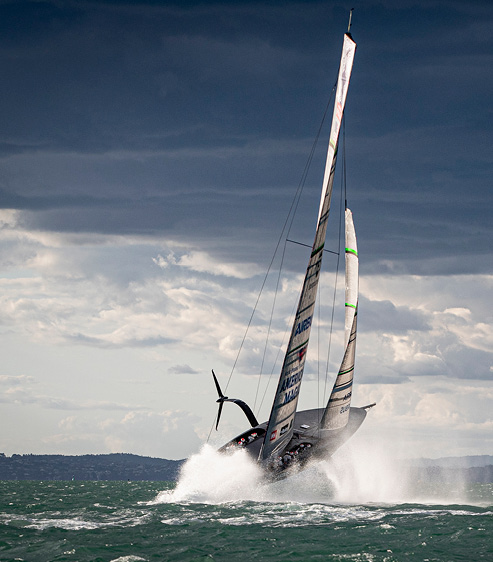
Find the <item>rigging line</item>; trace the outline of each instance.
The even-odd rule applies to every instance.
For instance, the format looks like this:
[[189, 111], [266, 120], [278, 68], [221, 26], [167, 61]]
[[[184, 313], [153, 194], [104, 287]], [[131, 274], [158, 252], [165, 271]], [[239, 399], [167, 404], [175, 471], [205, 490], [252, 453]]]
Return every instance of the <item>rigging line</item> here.
[[[254, 405], [253, 409], [255, 410], [259, 392], [261, 376], [263, 371], [268, 344], [273, 318], [278, 292], [286, 249], [286, 242], [284, 246], [279, 269], [274, 296], [269, 322], [267, 335], [261, 364], [255, 396]], [[273, 370], [272, 369], [267, 385], [268, 386]], [[259, 412], [263, 401], [263, 398], [259, 407]], [[257, 416], [259, 413], [257, 411]]]
[[[326, 114], [326, 110], [323, 117], [322, 123], [320, 127], [315, 141], [310, 152], [309, 158], [304, 170], [302, 178], [299, 185], [297, 193], [299, 193], [285, 240], [278, 273], [273, 303], [270, 316], [267, 336], [265, 344], [259, 376], [255, 394], [254, 409], [255, 409], [260, 388], [260, 383], [266, 356], [270, 334], [279, 287], [287, 245], [288, 236], [292, 226], [299, 202], [304, 186], [310, 164], [313, 158], [315, 147], [319, 137], [322, 124]], [[275, 364], [270, 374], [257, 414], [259, 414], [270, 380], [274, 370]], [[280, 349], [276, 358], [276, 363], [279, 353]]]
[[[281, 234], [278, 240], [271, 260], [264, 278], [258, 295], [243, 337], [236, 357], [225, 388], [225, 392], [227, 390], [232, 376], [237, 364], [242, 349], [252, 322], [262, 294], [271, 270], [285, 231], [288, 224], [290, 216], [296, 211], [300, 194], [300, 190], [303, 186], [303, 184], [299, 184], [281, 231]], [[288, 231], [288, 233], [291, 227], [290, 224]]]
[[286, 242], [284, 246], [276, 284], [269, 322], [268, 326], [267, 335], [264, 348], [258, 381], [255, 394], [254, 405], [253, 409], [255, 410], [256, 405], [260, 386], [260, 379], [262, 374], [266, 356], [268, 345], [272, 324], [275, 307], [276, 304], [279, 286], [286, 248]]
[[[278, 273], [273, 303], [269, 320], [269, 325], [262, 360], [260, 371], [260, 375], [262, 374], [268, 345], [273, 318], [283, 266], [285, 256], [288, 237], [291, 230], [305, 184], [308, 173], [315, 151], [316, 146], [318, 142], [323, 124], [327, 113], [327, 108], [326, 108], [318, 131], [315, 139], [313, 143], [300, 181], [298, 187], [295, 198], [295, 203], [293, 211], [290, 215], [291, 217], [287, 231]], [[260, 376], [255, 397], [255, 405], [257, 399], [260, 382]]]
[[244, 334], [236, 357], [225, 387], [225, 391], [227, 390], [232, 376], [237, 364], [239, 357], [252, 322], [262, 294], [280, 245], [290, 216], [295, 203], [295, 200], [298, 194], [300, 188], [298, 188], [292, 203], [282, 229], [281, 234], [277, 242], [272, 258], [265, 275], [258, 295], [253, 309]]
[[[317, 337], [317, 408], [320, 408], [320, 349], [321, 345], [320, 341], [321, 337], [321, 306], [322, 296], [320, 290], [320, 294], [318, 299], [318, 314]], [[318, 419], [318, 427], [320, 427], [320, 419]], [[321, 276], [320, 279], [321, 282]]]
[[346, 134], [345, 127], [345, 117], [344, 112], [342, 117], [343, 141], [343, 175], [344, 191], [345, 211], [347, 208], [347, 200], [346, 177], [347, 179], [346, 170], [346, 139], [345, 132]]
[[[313, 144], [299, 184], [284, 223], [273, 254], [266, 273], [262, 282], [261, 287], [249, 320], [225, 387], [225, 392], [228, 388], [233, 374], [237, 364], [249, 330], [251, 325], [267, 280], [288, 224], [290, 222], [286, 237], [288, 236], [292, 226], [300, 198], [313, 157], [327, 113], [329, 107], [336, 90], [337, 79], [332, 88], [315, 140]], [[261, 408], [275, 365], [274, 365], [267, 384], [259, 409]], [[215, 420], [214, 420], [206, 442], [208, 442], [214, 426]], [[259, 375], [259, 386], [261, 377]], [[280, 349], [276, 361], [279, 355]]]
[[[337, 86], [337, 80], [333, 86], [329, 99], [326, 105], [322, 119], [308, 159], [300, 183], [299, 194], [286, 237], [284, 247], [276, 289], [276, 298], [278, 289], [280, 277], [286, 249], [287, 242], [298, 244], [309, 248], [313, 247], [289, 239], [289, 234], [291, 230], [304, 186], [310, 165], [312, 161], [316, 146], [318, 143], [322, 128], [326, 118], [329, 107]], [[279, 348], [259, 406], [259, 413], [263, 404], [281, 349], [286, 337], [287, 329], [283, 337], [283, 342]], [[259, 377], [255, 397], [255, 405], [257, 400], [260, 384], [261, 377]], [[324, 248], [324, 251], [338, 255], [339, 253]], [[267, 347], [267, 341], [264, 350], [264, 357], [262, 361], [262, 367], [263, 369], [264, 360]], [[272, 319], [271, 315], [268, 338], [269, 336]], [[270, 314], [273, 315], [274, 311], [274, 306]], [[291, 318], [294, 314], [294, 306], [291, 315]]]
[[[286, 239], [286, 242], [292, 243], [312, 249], [312, 246], [309, 245], [304, 243], [289, 239]], [[324, 248], [323, 251], [329, 253], [337, 255], [339, 255], [339, 252], [334, 251], [330, 250]]]
[[[334, 321], [335, 305], [338, 280], [340, 261], [340, 255], [337, 256], [335, 279], [333, 294], [332, 303], [331, 321], [330, 323], [329, 338], [327, 356], [326, 368], [324, 386], [323, 400], [323, 404], [325, 404], [326, 400], [327, 383], [330, 357], [332, 338]], [[339, 219], [339, 223], [342, 221]], [[340, 231], [339, 234], [340, 237]]]
[[215, 417], [214, 419], [211, 428], [208, 434], [208, 436], [206, 442], [207, 443], [209, 442], [211, 435], [215, 425], [216, 419]]
[[[291, 222], [287, 231], [289, 234], [292, 224], [294, 215], [297, 208], [308, 170], [310, 164], [313, 157], [314, 149], [313, 145], [309, 155], [308, 161], [305, 165], [304, 170], [284, 223], [272, 257], [265, 275], [258, 295], [237, 354], [225, 388], [225, 392], [227, 390], [232, 376], [237, 364], [243, 346], [261, 297], [270, 272], [282, 241], [291, 216]], [[321, 126], [320, 126], [317, 138], [319, 138]], [[324, 119], [328, 108], [326, 108], [323, 119]]]
[[[282, 256], [280, 266], [275, 295], [276, 300], [286, 250], [287, 242], [296, 243], [305, 247], [312, 248], [311, 246], [293, 241], [288, 238], [290, 231], [292, 227], [298, 206], [307, 176], [314, 154], [316, 146], [318, 143], [323, 125], [337, 84], [337, 81], [333, 87], [328, 101], [318, 130], [302, 175], [297, 193], [299, 193], [286, 237]], [[259, 405], [258, 412], [259, 413], [263, 404], [276, 365], [289, 328], [287, 328], [275, 359], [261, 400]], [[257, 401], [260, 385], [261, 377], [259, 377], [255, 397], [255, 406]], [[266, 342], [260, 375], [262, 372], [268, 342]], [[272, 307], [268, 337], [270, 334], [270, 329], [274, 312], [274, 306]], [[294, 311], [296, 306], [296, 302], [292, 311], [290, 317], [294, 317]], [[329, 250], [323, 250], [332, 253], [336, 253]]]
[[[273, 374], [276, 367], [277, 361], [284, 345], [284, 343], [288, 334], [289, 326], [289, 322], [283, 336], [283, 339], [278, 349], [278, 351], [266, 385], [266, 386], [258, 409], [259, 413], [262, 406], [267, 393], [268, 388]], [[290, 318], [294, 317], [297, 305], [296, 300], [291, 311]]]
[[[313, 143], [299, 183], [295, 198], [294, 205], [290, 208], [294, 208], [286, 235], [285, 244], [288, 240], [289, 235], [294, 222], [294, 220], [308, 174], [315, 152], [327, 114], [337, 83], [335, 83], [333, 87], [327, 103], [316, 135]], [[289, 214], [287, 218], [289, 220]], [[289, 221], [287, 220], [285, 224]]]
[[249, 322], [234, 364], [225, 389], [227, 389], [237, 362], [260, 299], [262, 293], [273, 263], [285, 232], [286, 236], [284, 243], [284, 247], [279, 268], [279, 274], [277, 280], [273, 304], [269, 321], [269, 326], [260, 369], [260, 373], [255, 394], [255, 404], [256, 404], [260, 386], [261, 377], [266, 355], [272, 322], [274, 315], [274, 308], [277, 297], [284, 259], [286, 251], [286, 242], [294, 222], [295, 218], [308, 174], [322, 130], [329, 107], [337, 85], [336, 81], [333, 86], [328, 100], [316, 135], [302, 173], [300, 181], [284, 224], [271, 261], [263, 282]]
[[[332, 309], [329, 336], [329, 342], [328, 346], [326, 367], [323, 400], [324, 405], [326, 401], [327, 383], [332, 339], [334, 320], [335, 305], [340, 263], [340, 254], [338, 254], [336, 266], [335, 284], [334, 285]], [[340, 201], [339, 224], [339, 234], [338, 232], [339, 247], [341, 247], [342, 234], [343, 194], [346, 194], [345, 162], [346, 161], [345, 138], [345, 124], [344, 113], [343, 115], [342, 121], [343, 143], [342, 157], [343, 163], [343, 173], [341, 177], [341, 192]], [[346, 206], [345, 196], [344, 198], [344, 206]]]

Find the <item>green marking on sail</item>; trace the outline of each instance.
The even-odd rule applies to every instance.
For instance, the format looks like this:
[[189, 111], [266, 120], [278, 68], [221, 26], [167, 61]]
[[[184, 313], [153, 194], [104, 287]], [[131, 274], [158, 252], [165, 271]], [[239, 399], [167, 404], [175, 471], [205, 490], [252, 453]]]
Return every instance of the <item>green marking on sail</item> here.
[[358, 254], [356, 250], [349, 248], [346, 247], [345, 250], [346, 253], [351, 253], [355, 255], [356, 256], [358, 256]]
[[356, 305], [349, 303], [345, 303], [346, 308], [347, 307], [351, 307], [355, 309], [356, 309]]
[[307, 340], [297, 346], [288, 352], [287, 351], [287, 355], [290, 355], [295, 352], [302, 348], [308, 344], [308, 338]]
[[[347, 369], [341, 371], [340, 370], [338, 374], [341, 375], [343, 375], [351, 372], [354, 371], [354, 364], [353, 366]], [[336, 385], [333, 387], [337, 389], [337, 386]]]

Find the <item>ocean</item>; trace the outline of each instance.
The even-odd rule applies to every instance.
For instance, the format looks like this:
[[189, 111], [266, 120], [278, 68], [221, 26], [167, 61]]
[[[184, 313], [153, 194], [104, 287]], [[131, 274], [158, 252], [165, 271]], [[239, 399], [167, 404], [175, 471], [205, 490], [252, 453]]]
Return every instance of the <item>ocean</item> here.
[[226, 458], [207, 448], [192, 457], [184, 467], [178, 483], [154, 482], [0, 481], [0, 561], [102, 561], [106, 562], [232, 560], [304, 561], [309, 560], [354, 561], [428, 561], [493, 560], [493, 484], [470, 484], [437, 478], [434, 482], [410, 482], [401, 468], [366, 463], [357, 467], [342, 459], [335, 463], [320, 463], [296, 476], [274, 484], [260, 484], [258, 469], [239, 454]]

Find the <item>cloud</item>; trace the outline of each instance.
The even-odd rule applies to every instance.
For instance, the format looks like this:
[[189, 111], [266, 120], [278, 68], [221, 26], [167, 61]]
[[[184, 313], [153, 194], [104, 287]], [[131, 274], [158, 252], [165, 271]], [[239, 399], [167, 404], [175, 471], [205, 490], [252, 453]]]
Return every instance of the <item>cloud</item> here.
[[[308, 251], [287, 257], [272, 322], [270, 316], [275, 280], [269, 279], [247, 335], [245, 331], [262, 279], [305, 164], [336, 73], [341, 43], [340, 22], [348, 20], [339, 7], [309, 2], [300, 13], [299, 3], [255, 5], [233, 3], [170, 5], [91, 2], [78, 4], [19, 3], [0, 5], [0, 67], [6, 88], [0, 144], [0, 297], [0, 331], [6, 344], [1, 389], [8, 422], [18, 403], [39, 413], [35, 443], [47, 436], [65, 450], [138, 446], [137, 431], [148, 432], [147, 448], [170, 435], [169, 445], [180, 447], [180, 425], [192, 445], [207, 425], [175, 412], [168, 415], [133, 384], [130, 400], [129, 379], [159, 387], [164, 400], [175, 402], [181, 379], [194, 378], [194, 391], [203, 392], [197, 372], [207, 362], [223, 373], [236, 364], [241, 391], [260, 373], [278, 372], [298, 295]], [[492, 357], [491, 272], [491, 128], [487, 118], [491, 88], [491, 7], [462, 3], [432, 4], [421, 1], [395, 5], [370, 2], [365, 6], [365, 24], [354, 29], [358, 47], [346, 113], [347, 197], [354, 214], [361, 260], [361, 289], [356, 379], [367, 392], [380, 392], [396, 419], [421, 434], [430, 427], [442, 436], [447, 423], [468, 435], [484, 436], [490, 404], [473, 389], [491, 379]], [[311, 243], [327, 142], [316, 147], [291, 235], [297, 240]], [[322, 302], [321, 336], [311, 341], [306, 373], [307, 382], [317, 376], [316, 356], [327, 356], [331, 308]], [[336, 310], [329, 371], [337, 371], [342, 354], [342, 314]], [[481, 401], [479, 412], [470, 400], [462, 410], [450, 393], [453, 383]], [[101, 372], [96, 400], [86, 393], [86, 372]], [[49, 425], [58, 411], [64, 416], [56, 436]], [[185, 405], [201, 413], [202, 400], [191, 398]], [[329, 231], [328, 248], [336, 247], [336, 227]], [[336, 218], [340, 195], [334, 192], [332, 218]], [[441, 393], [435, 402], [444, 412], [434, 413], [432, 397]], [[62, 391], [66, 380], [74, 394]], [[113, 431], [104, 435], [103, 420]], [[12, 444], [22, 439], [11, 431]], [[126, 441], [125, 428], [134, 436]]]
[[25, 375], [0, 375], [0, 385], [14, 387], [22, 385], [33, 384], [35, 381], [33, 377]]
[[158, 451], [159, 455], [168, 458], [184, 458], [199, 447], [201, 442], [193, 426], [200, 420], [188, 412], [167, 410], [162, 412], [130, 412], [120, 419], [107, 419], [100, 423], [100, 431], [105, 434], [104, 442], [110, 452], [132, 451], [138, 454], [149, 455], [151, 451]]
[[[456, 378], [485, 380], [490, 378], [490, 367], [493, 363], [491, 321], [482, 304], [491, 290], [492, 279], [490, 275], [480, 276], [450, 276], [446, 278], [431, 276], [400, 276], [370, 276], [361, 278], [361, 301], [358, 344], [358, 364], [364, 380], [378, 380], [379, 376], [392, 383], [398, 380], [405, 382], [412, 376], [441, 375]], [[467, 290], [474, 283], [474, 293]]]
[[359, 327], [363, 331], [370, 331], [381, 330], [390, 331], [396, 334], [411, 331], [428, 331], [431, 327], [428, 321], [426, 313], [422, 310], [403, 306], [396, 305], [389, 300], [371, 300], [362, 295], [359, 300], [358, 306], [361, 311], [362, 320]]
[[[22, 259], [22, 253], [17, 253], [17, 263], [11, 265], [12, 277], [0, 279], [4, 326], [35, 341], [106, 349], [141, 348], [212, 349], [228, 362], [235, 361], [259, 286], [258, 271], [251, 263], [233, 263], [199, 250], [184, 251], [173, 241], [159, 240], [165, 251], [156, 254], [156, 241], [148, 237], [49, 235], [26, 231], [15, 224], [0, 231], [0, 238], [14, 239], [29, 257]], [[483, 303], [487, 300], [493, 282], [491, 276], [450, 276], [446, 278], [433, 276], [363, 276], [361, 286], [358, 352], [363, 380], [374, 380], [376, 375], [388, 381], [429, 374], [446, 374], [453, 377], [486, 378], [490, 376], [493, 335], [490, 316], [485, 315]], [[265, 369], [269, 372], [285, 336], [302, 279], [288, 273], [282, 283], [270, 332], [271, 347], [267, 350]], [[274, 287], [268, 285], [246, 339], [238, 366], [247, 372], [259, 373]], [[338, 360], [337, 333], [342, 327], [336, 315], [335, 350], [331, 360], [337, 369]], [[127, 273], [128, 259], [143, 266]], [[306, 376], [314, 369], [310, 356]], [[474, 294], [463, 292], [474, 284]]]
[[[471, 442], [471, 435], [476, 435], [487, 448], [492, 442], [490, 427], [492, 421], [490, 413], [493, 396], [488, 384], [483, 381], [448, 380], [444, 377], [430, 377], [395, 385], [379, 385], [378, 383], [356, 386], [353, 399], [362, 404], [376, 402], [377, 404], [369, 413], [363, 429], [367, 439], [384, 439], [391, 452], [404, 457], [443, 456], [443, 451], [452, 449], [464, 454], [470, 454], [478, 444]], [[428, 439], [419, 438], [424, 434], [428, 435]], [[435, 387], [430, 392], [430, 386]]]
[[180, 365], [174, 365], [168, 368], [168, 373], [173, 374], [196, 374], [199, 372], [195, 369], [194, 369], [187, 364], [184, 364]]
[[206, 273], [214, 275], [223, 275], [227, 277], [232, 277], [240, 279], [246, 279], [261, 273], [261, 269], [255, 264], [225, 263], [203, 251], [192, 251], [177, 258], [174, 253], [170, 253], [165, 259], [160, 255], [152, 259], [161, 269], [166, 269], [170, 264], [182, 267], [198, 273]]
[[100, 400], [82, 400], [78, 401], [66, 398], [50, 396], [41, 394], [34, 391], [31, 386], [36, 382], [34, 378], [21, 375], [22, 376], [0, 376], [0, 385], [5, 387], [0, 394], [0, 402], [6, 404], [14, 404], [20, 406], [26, 406], [35, 405], [44, 409], [76, 411], [84, 410], [99, 411], [117, 411], [119, 410], [128, 411], [132, 409], [137, 411], [147, 409], [137, 404], [129, 405], [115, 402]]

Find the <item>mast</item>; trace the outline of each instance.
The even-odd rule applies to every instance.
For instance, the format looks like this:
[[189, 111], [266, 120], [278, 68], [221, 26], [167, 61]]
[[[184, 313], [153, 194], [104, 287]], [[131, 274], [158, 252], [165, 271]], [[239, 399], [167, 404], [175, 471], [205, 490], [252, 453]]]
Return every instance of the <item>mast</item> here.
[[293, 425], [304, 368], [318, 287], [333, 186], [338, 140], [356, 46], [349, 33], [345, 33], [338, 78], [332, 122], [315, 237], [290, 337], [263, 444], [259, 456], [259, 460], [266, 460], [287, 445], [293, 434]]

